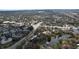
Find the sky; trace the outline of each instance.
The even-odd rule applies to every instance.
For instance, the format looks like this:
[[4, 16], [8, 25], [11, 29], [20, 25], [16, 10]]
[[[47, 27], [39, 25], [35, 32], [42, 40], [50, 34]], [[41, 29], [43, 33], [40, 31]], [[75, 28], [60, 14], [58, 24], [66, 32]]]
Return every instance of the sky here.
[[18, 10], [31, 9], [79, 9], [79, 0], [0, 0], [0, 10]]

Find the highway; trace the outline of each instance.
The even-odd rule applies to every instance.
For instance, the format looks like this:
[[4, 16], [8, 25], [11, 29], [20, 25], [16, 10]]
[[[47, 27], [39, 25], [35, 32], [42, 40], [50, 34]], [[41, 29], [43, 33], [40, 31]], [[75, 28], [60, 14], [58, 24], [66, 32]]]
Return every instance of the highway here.
[[21, 43], [25, 41], [26, 43], [24, 45], [28, 44], [27, 43], [30, 39], [30, 38], [34, 36], [34, 34], [37, 29], [38, 27], [39, 29], [39, 26], [43, 23], [41, 22], [40, 22], [36, 24], [32, 24], [32, 25], [34, 29], [26, 36], [17, 42], [13, 45], [7, 48], [8, 49], [16, 49], [16, 47], [21, 45]]
[[74, 19], [78, 20], [79, 19], [72, 14], [70, 13], [64, 13], [64, 15], [68, 16]]

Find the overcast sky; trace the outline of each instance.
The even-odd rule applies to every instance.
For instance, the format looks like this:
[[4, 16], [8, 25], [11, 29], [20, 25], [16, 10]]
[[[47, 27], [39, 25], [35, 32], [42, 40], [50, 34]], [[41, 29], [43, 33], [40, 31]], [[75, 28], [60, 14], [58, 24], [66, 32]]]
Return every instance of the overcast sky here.
[[0, 10], [17, 10], [21, 9], [19, 10], [24, 9], [74, 9], [72, 8], [77, 9], [79, 9], [79, 0], [0, 0]]

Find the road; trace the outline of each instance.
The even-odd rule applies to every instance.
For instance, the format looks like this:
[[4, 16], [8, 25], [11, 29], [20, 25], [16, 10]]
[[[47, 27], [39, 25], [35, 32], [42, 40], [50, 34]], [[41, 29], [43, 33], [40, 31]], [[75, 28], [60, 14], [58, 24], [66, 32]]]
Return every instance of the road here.
[[34, 29], [26, 36], [19, 41], [17, 42], [13, 45], [7, 48], [8, 49], [16, 49], [16, 47], [22, 45], [20, 44], [25, 41], [27, 42], [23, 45], [27, 45], [26, 44], [30, 39], [33, 35], [34, 37], [34, 32], [38, 29], [36, 28], [40, 28], [38, 27], [43, 23], [41, 22], [40, 22], [36, 24], [32, 24], [32, 25]]
[[70, 13], [64, 13], [64, 15], [68, 16], [74, 19], [78, 20], [79, 19], [72, 14]]

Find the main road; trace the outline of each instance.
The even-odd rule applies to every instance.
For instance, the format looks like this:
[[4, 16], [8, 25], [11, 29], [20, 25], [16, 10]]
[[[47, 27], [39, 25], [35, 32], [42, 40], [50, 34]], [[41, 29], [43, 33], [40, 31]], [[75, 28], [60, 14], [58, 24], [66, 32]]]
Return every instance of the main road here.
[[34, 29], [26, 36], [17, 42], [13, 45], [7, 48], [8, 49], [16, 49], [18, 45], [19, 47], [23, 41], [24, 42], [25, 40], [26, 43], [25, 44], [29, 41], [32, 36], [34, 36], [35, 31], [37, 30], [42, 23], [43, 22], [40, 22], [36, 24], [32, 24], [32, 25]]

